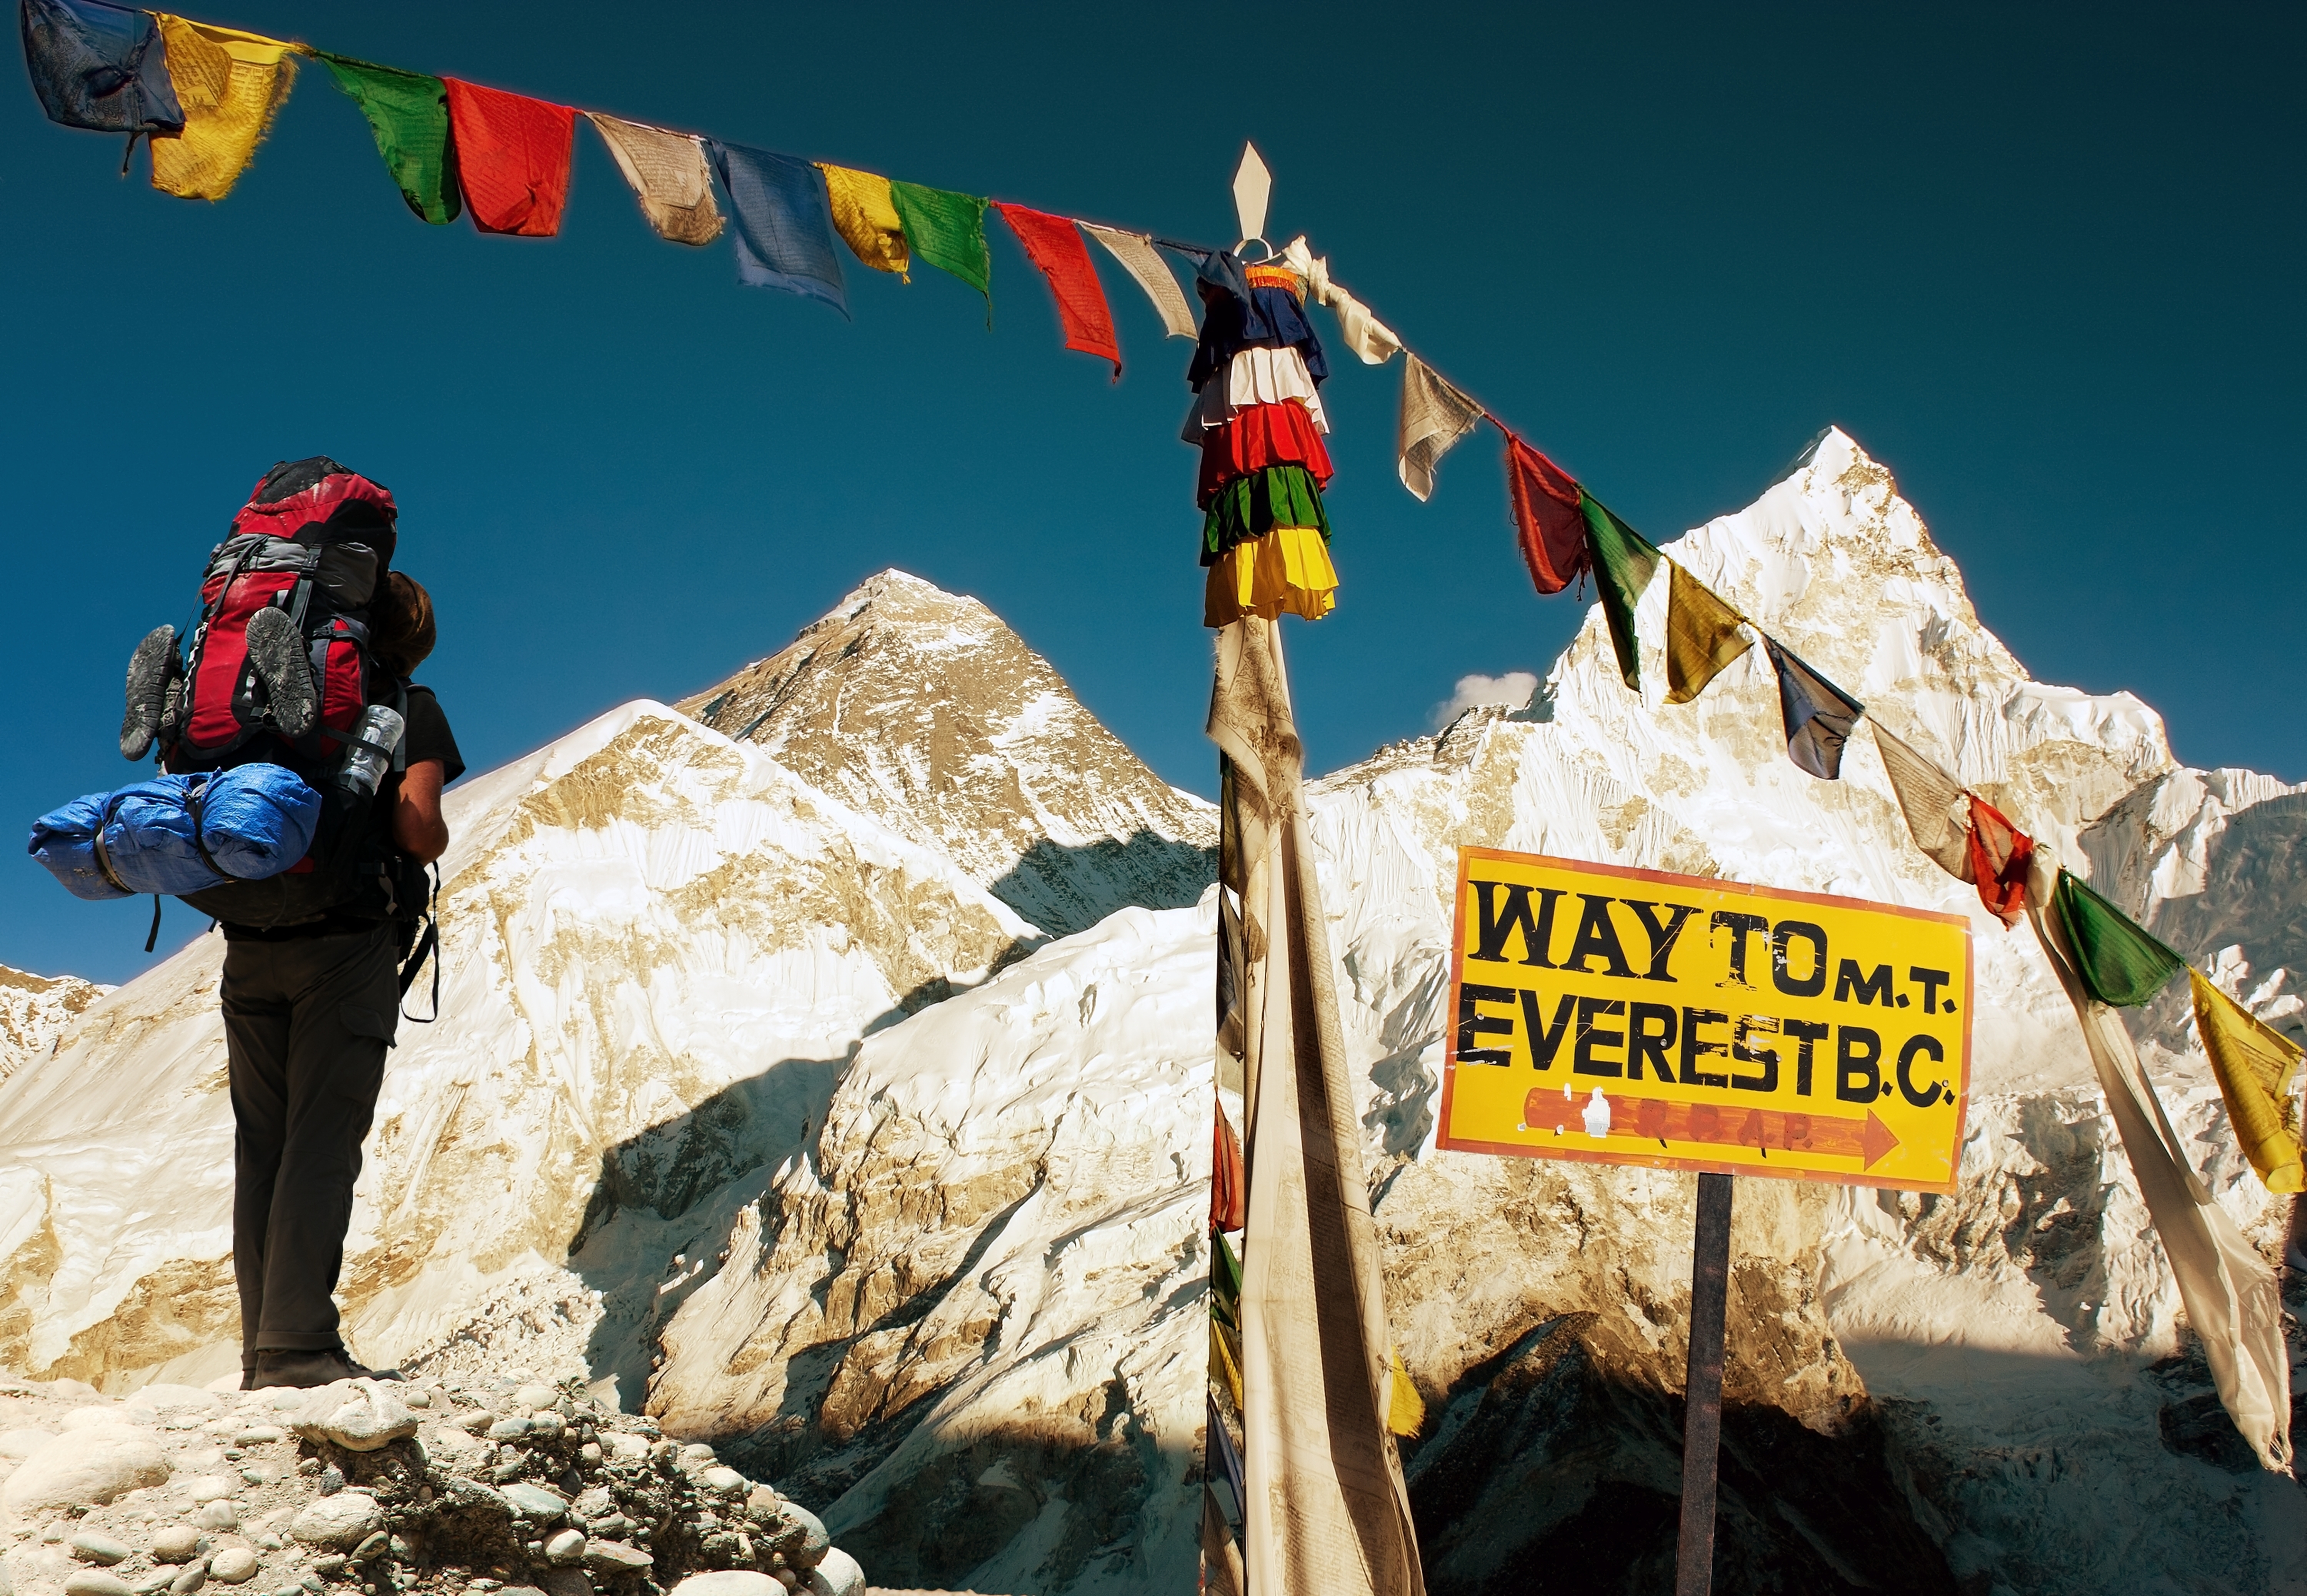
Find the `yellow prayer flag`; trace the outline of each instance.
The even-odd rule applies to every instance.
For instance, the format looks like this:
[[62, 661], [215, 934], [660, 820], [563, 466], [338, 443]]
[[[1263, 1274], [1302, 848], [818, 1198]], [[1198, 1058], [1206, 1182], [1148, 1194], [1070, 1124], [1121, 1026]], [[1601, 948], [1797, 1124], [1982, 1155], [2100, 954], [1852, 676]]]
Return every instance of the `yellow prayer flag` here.
[[1239, 1413], [1243, 1408], [1245, 1394], [1239, 1366], [1222, 1328], [1214, 1317], [1209, 1323], [1211, 1377], [1220, 1381], [1231, 1395]]
[[1389, 1347], [1391, 1378], [1386, 1424], [1389, 1432], [1399, 1437], [1415, 1436], [1422, 1427], [1426, 1413], [1424, 1404], [1415, 1387], [1397, 1351]]
[[834, 227], [861, 262], [874, 269], [896, 274], [909, 282], [910, 252], [894, 201], [889, 180], [880, 175], [819, 162], [826, 181]]
[[2307, 1187], [2298, 1109], [2294, 1093], [2303, 1056], [2302, 1049], [2254, 1018], [2200, 974], [2190, 969], [2197, 1027], [2225, 1101], [2237, 1141], [2270, 1193], [2298, 1193]]
[[186, 120], [181, 135], [151, 140], [152, 185], [178, 197], [219, 200], [228, 194], [291, 90], [301, 46], [165, 13], [154, 13], [164, 42], [167, 72]]
[[1748, 651], [1752, 640], [1740, 632], [1742, 617], [1671, 559], [1666, 644], [1669, 689], [1665, 702], [1680, 704], [1694, 701], [1718, 672]]

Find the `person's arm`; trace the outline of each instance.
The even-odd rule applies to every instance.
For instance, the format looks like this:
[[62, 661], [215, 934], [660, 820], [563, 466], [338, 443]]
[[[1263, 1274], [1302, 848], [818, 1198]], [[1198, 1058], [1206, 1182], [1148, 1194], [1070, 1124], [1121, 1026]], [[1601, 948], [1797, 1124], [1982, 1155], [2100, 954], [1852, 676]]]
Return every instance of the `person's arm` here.
[[391, 821], [391, 834], [396, 846], [422, 864], [432, 864], [444, 853], [450, 837], [440, 807], [444, 766], [441, 760], [425, 760], [411, 764], [404, 772]]

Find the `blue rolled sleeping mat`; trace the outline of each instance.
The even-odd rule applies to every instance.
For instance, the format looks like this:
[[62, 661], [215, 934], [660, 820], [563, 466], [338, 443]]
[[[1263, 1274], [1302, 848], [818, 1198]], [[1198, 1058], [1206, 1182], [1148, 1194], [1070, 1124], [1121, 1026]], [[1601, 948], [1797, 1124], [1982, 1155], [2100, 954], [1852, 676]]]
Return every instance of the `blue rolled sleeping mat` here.
[[287, 871], [309, 852], [321, 816], [322, 797], [286, 766], [257, 761], [218, 772], [159, 776], [107, 793], [88, 794], [39, 819], [32, 830], [27, 850], [78, 898], [95, 900], [149, 893], [179, 895], [213, 888], [231, 880], [259, 880]]

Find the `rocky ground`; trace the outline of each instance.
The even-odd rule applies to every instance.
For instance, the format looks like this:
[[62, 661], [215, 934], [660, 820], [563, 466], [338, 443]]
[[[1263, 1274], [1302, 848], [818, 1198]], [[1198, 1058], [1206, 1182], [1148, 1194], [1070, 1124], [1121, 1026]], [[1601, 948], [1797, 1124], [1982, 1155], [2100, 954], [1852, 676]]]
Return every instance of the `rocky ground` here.
[[498, 1593], [502, 1596], [862, 1596], [864, 1576], [810, 1512], [717, 1461], [711, 1447], [664, 1439], [653, 1421], [604, 1409], [573, 1381], [557, 1387], [516, 1377], [467, 1383], [346, 1381], [314, 1390], [217, 1391], [157, 1384], [115, 1401], [70, 1378], [39, 1384], [0, 1378], [0, 1596], [188, 1596], [211, 1583], [270, 1596]]

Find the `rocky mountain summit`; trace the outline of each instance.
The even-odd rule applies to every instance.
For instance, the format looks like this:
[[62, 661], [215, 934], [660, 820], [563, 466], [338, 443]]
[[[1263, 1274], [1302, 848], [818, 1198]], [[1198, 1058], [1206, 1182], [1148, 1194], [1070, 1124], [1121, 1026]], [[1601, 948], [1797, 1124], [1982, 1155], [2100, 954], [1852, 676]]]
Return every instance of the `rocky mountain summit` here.
[[[442, 1020], [401, 1030], [356, 1204], [343, 1296], [356, 1351], [480, 1392], [510, 1365], [591, 1390], [807, 1505], [875, 1581], [1016, 1592], [1175, 1592], [1193, 1580], [1205, 1370], [1214, 960], [1206, 805], [1162, 786], [983, 607], [888, 572], [777, 653], [676, 709], [631, 704], [451, 795]], [[1641, 1589], [1670, 1562], [1689, 1270], [1690, 1176], [1445, 1154], [1433, 1148], [1456, 849], [1486, 845], [1927, 907], [1971, 917], [1978, 994], [1961, 1191], [1943, 1199], [1742, 1180], [1735, 1218], [1722, 1532], [1724, 1591], [2181, 1592], [2217, 1567], [2239, 1589], [2307, 1590], [2307, 1493], [2237, 1456], [2060, 990], [2037, 950], [1916, 852], [1865, 730], [1831, 784], [1787, 763], [1771, 671], [1751, 654], [1688, 706], [1627, 692], [1597, 611], [1522, 710], [1479, 709], [1319, 782], [1311, 829], [1361, 1104], [1395, 1340], [1430, 1415], [1403, 1452], [1436, 1596], [1574, 1583]], [[1666, 545], [1677, 559], [1980, 791], [2274, 1025], [2299, 1035], [2307, 899], [2307, 788], [2179, 765], [2146, 704], [2037, 683], [1991, 633], [1887, 471], [1837, 431], [1754, 505]], [[212, 938], [88, 1010], [0, 1092], [0, 1368], [120, 1391], [208, 1381], [233, 1366], [227, 1167]], [[2238, 1156], [2179, 998], [2133, 1017], [2157, 1087], [2208, 1184], [2272, 1259], [2285, 1219]], [[1645, 648], [1659, 645], [1666, 583], [1637, 613]]]
[[1211, 878], [1217, 829], [1213, 806], [1166, 785], [1077, 702], [1054, 670], [984, 606], [898, 571], [873, 577], [786, 648], [674, 706], [734, 739], [760, 748], [800, 777], [922, 846], [940, 851], [1025, 918], [1053, 936], [1083, 931], [1122, 907], [1176, 908], [1194, 902]]

